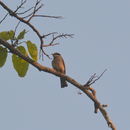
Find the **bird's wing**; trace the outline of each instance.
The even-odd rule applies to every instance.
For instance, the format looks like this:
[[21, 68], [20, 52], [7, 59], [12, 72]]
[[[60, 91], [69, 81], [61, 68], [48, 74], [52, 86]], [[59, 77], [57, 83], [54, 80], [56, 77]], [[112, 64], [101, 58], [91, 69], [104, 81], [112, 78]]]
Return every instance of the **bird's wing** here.
[[64, 68], [64, 74], [66, 74], [66, 70], [65, 63], [62, 57], [62, 60]]

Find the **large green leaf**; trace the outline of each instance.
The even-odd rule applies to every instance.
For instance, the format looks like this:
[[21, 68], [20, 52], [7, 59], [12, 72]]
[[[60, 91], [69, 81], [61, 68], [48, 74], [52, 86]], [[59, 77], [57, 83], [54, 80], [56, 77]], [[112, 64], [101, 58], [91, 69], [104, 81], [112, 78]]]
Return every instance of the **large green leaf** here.
[[38, 59], [38, 50], [36, 45], [30, 41], [25, 42], [27, 43], [27, 45], [29, 53], [33, 60], [37, 61]]
[[8, 52], [7, 54], [7, 49], [2, 47], [1, 45], [0, 47], [0, 67], [1, 67], [5, 64], [7, 56]]
[[20, 32], [17, 38], [19, 40], [23, 39], [26, 33], [27, 33], [25, 29], [21, 32]]
[[13, 30], [9, 30], [11, 31], [6, 31], [0, 32], [0, 38], [7, 41], [8, 40], [9, 40], [14, 38], [14, 34], [15, 34]]
[[0, 32], [0, 38], [7, 41], [7, 40], [11, 39], [10, 38], [7, 31], [2, 31], [4, 32]]
[[[16, 71], [20, 77], [24, 77], [26, 75], [29, 65], [30, 64], [18, 56], [14, 54], [13, 53], [12, 58], [13, 65]], [[25, 48], [22, 46], [20, 46], [16, 48], [24, 55], [27, 56], [27, 54]]]

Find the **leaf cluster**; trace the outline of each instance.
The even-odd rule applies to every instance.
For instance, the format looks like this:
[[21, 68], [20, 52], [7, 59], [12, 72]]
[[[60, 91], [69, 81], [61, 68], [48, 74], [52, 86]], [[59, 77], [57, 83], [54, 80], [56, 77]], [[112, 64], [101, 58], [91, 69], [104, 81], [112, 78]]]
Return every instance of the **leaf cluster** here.
[[[38, 59], [38, 50], [36, 44], [35, 44], [28, 40], [28, 41], [21, 42], [21, 40], [23, 40], [27, 32], [25, 29], [19, 33], [18, 36], [15, 36], [15, 31], [12, 31], [14, 30], [0, 32], [0, 39], [7, 41], [9, 40], [11, 41], [11, 45], [17, 49], [21, 53], [27, 57], [30, 57], [35, 61], [39, 60]], [[25, 76], [27, 72], [29, 67], [29, 63], [18, 56], [14, 54], [10, 53], [12, 54], [12, 60], [13, 66], [16, 71], [20, 77], [24, 77]], [[0, 45], [0, 67], [3, 67], [6, 61], [8, 54], [8, 49]], [[27, 50], [25, 46], [21, 45], [21, 43], [25, 43], [27, 47]]]

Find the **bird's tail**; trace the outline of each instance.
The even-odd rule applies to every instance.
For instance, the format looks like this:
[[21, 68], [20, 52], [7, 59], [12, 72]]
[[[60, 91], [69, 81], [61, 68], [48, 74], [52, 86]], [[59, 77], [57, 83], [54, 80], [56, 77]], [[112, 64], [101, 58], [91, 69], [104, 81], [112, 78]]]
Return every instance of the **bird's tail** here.
[[64, 78], [60, 78], [61, 86], [61, 88], [67, 87], [68, 85], [65, 79]]

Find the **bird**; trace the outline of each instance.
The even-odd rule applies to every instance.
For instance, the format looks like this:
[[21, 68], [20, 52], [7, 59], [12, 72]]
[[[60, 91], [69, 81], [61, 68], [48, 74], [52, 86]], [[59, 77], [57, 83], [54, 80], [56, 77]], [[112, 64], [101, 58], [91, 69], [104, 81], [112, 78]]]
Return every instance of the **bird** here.
[[[63, 73], [61, 74], [66, 74], [66, 70], [64, 61], [60, 53], [55, 52], [55, 53], [52, 54], [53, 58], [52, 63], [53, 70], [54, 69], [58, 72]], [[63, 77], [60, 78], [61, 88], [67, 87], [68, 85], [66, 81]]]

